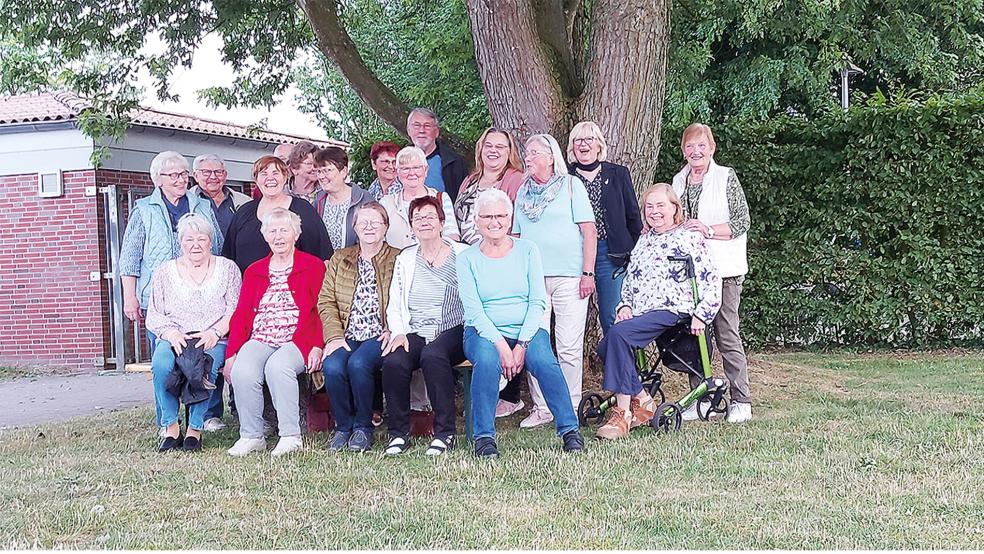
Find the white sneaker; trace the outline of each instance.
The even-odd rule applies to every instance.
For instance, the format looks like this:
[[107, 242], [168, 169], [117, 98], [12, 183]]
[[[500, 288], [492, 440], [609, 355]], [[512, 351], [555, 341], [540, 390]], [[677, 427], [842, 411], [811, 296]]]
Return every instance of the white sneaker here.
[[243, 457], [253, 452], [266, 451], [266, 443], [265, 439], [258, 439], [240, 438], [227, 452], [230, 456], [237, 457]]
[[277, 457], [282, 456], [301, 449], [303, 445], [301, 436], [289, 436], [281, 437], [273, 451], [271, 453], [272, 456]]
[[225, 428], [226, 426], [222, 420], [218, 418], [210, 418], [204, 422], [203, 430], [206, 432], [215, 432]]
[[526, 429], [535, 428], [549, 423], [554, 420], [554, 416], [548, 411], [534, 407], [534, 408], [527, 417], [520, 422], [520, 427]]
[[525, 407], [525, 404], [523, 400], [519, 400], [519, 402], [515, 403], [499, 399], [497, 403], [495, 415], [496, 418], [506, 417], [519, 411]]
[[700, 419], [698, 412], [698, 403], [700, 406], [700, 411], [706, 413], [710, 408], [710, 402], [702, 402], [696, 403], [696, 402], [682, 413], [682, 419], [685, 421], [694, 421]]
[[729, 413], [726, 419], [727, 422], [732, 423], [741, 423], [746, 422], [752, 419], [752, 407], [750, 403], [742, 402], [732, 402]]

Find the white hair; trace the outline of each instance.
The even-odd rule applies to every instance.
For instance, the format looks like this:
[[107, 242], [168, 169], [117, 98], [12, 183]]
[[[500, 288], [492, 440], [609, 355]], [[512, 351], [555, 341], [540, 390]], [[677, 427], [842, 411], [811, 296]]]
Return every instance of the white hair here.
[[509, 215], [511, 217], [513, 213], [513, 203], [507, 194], [501, 190], [496, 188], [490, 188], [480, 193], [475, 201], [474, 210], [476, 215], [481, 214], [482, 210], [485, 206], [489, 206], [500, 203], [504, 204]]
[[396, 157], [396, 162], [397, 168], [405, 166], [412, 161], [418, 161], [426, 165], [427, 163], [427, 158], [422, 149], [414, 146], [407, 146], [400, 150]]
[[537, 134], [531, 136], [526, 142], [526, 148], [528, 149], [530, 144], [535, 142], [549, 149], [553, 158], [554, 171], [554, 175], [569, 175], [568, 168], [562, 151], [558, 143], [555, 138], [548, 134]]
[[193, 171], [197, 171], [202, 163], [209, 162], [215, 162], [221, 165], [224, 170], [225, 166], [224, 160], [216, 154], [204, 154], [196, 157], [193, 162], [192, 168]]
[[421, 107], [417, 107], [410, 111], [407, 118], [407, 127], [409, 128], [411, 119], [414, 114], [419, 115], [427, 117], [433, 120], [436, 126], [440, 129], [440, 123], [439, 119], [437, 115], [434, 111], [427, 108]]
[[298, 215], [284, 208], [276, 208], [265, 214], [261, 219], [261, 234], [265, 234], [268, 226], [277, 223], [288, 222], [298, 237], [301, 235], [301, 220]]
[[166, 166], [173, 165], [179, 166], [186, 171], [189, 169], [187, 161], [183, 155], [175, 151], [164, 151], [155, 156], [150, 165], [150, 176], [155, 185], [158, 186], [158, 181], [162, 172]]
[[187, 233], [195, 233], [207, 235], [212, 240], [214, 240], [214, 230], [212, 224], [202, 215], [195, 213], [188, 213], [180, 218], [177, 225], [177, 232], [179, 243]]

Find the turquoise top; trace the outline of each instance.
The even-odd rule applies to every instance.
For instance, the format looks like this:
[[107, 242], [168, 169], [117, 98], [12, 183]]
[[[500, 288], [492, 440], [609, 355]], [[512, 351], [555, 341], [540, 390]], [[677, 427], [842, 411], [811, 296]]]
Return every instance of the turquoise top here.
[[544, 210], [538, 221], [534, 222], [530, 220], [520, 207], [529, 185], [529, 180], [518, 190], [514, 215], [512, 232], [535, 243], [542, 255], [543, 272], [546, 277], [580, 277], [583, 270], [583, 238], [578, 223], [595, 222], [595, 216], [586, 190], [581, 180], [576, 178], [568, 178], [568, 183], [562, 185], [560, 191]]
[[496, 259], [487, 257], [480, 250], [480, 242], [466, 249], [457, 256], [457, 272], [459, 283], [459, 293], [464, 309], [464, 324], [475, 328], [479, 335], [494, 343], [503, 338], [530, 340], [542, 325], [547, 299], [539, 250], [531, 241], [513, 238], [513, 247], [505, 257]]

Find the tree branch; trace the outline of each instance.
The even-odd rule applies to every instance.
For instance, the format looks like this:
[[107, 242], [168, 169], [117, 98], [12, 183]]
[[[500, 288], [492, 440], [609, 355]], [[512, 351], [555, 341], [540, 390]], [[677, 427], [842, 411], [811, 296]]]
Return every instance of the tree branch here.
[[533, 12], [535, 24], [540, 41], [547, 47], [547, 54], [556, 74], [563, 93], [569, 98], [576, 98], [583, 92], [584, 82], [575, 60], [571, 42], [570, 25], [573, 21], [573, 15], [576, 11], [579, 0], [533, 0]]

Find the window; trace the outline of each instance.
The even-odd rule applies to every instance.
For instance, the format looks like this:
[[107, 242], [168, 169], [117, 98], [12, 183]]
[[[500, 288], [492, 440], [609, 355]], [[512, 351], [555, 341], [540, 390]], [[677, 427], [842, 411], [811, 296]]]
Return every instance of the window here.
[[43, 198], [49, 198], [63, 196], [63, 187], [61, 171], [52, 171], [50, 172], [42, 172], [38, 174], [38, 186], [39, 196]]

